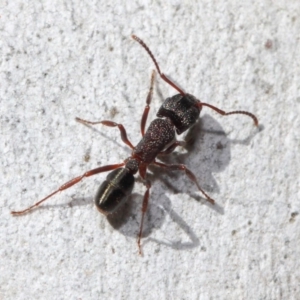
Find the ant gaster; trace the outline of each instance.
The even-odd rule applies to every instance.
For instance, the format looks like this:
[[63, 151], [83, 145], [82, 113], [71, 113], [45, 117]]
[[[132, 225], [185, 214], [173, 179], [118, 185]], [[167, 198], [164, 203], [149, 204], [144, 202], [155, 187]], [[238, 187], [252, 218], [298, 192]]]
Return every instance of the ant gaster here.
[[149, 165], [155, 165], [162, 168], [170, 170], [179, 170], [184, 172], [211, 204], [214, 204], [214, 200], [204, 192], [198, 183], [194, 174], [184, 164], [165, 164], [156, 160], [157, 155], [165, 154], [170, 154], [178, 146], [183, 146], [185, 142], [176, 140], [175, 135], [175, 131], [178, 136], [193, 126], [198, 119], [203, 106], [207, 106], [222, 115], [243, 114], [252, 118], [256, 127], [258, 124], [258, 119], [252, 114], [245, 111], [238, 111], [226, 112], [216, 107], [206, 103], [202, 103], [191, 94], [187, 94], [161, 72], [158, 64], [154, 56], [148, 47], [141, 39], [134, 35], [131, 37], [140, 44], [147, 52], [151, 58], [161, 78], [179, 92], [177, 95], [167, 98], [160, 108], [157, 114], [157, 118], [151, 122], [145, 133], [145, 128], [152, 98], [154, 81], [155, 75], [155, 71], [152, 72], [150, 88], [141, 121], [141, 130], [142, 138], [140, 142], [134, 147], [129, 140], [125, 129], [123, 125], [111, 121], [103, 120], [105, 121], [91, 122], [76, 117], [76, 121], [84, 124], [91, 125], [101, 124], [110, 127], [118, 127], [120, 132], [122, 141], [132, 149], [131, 156], [122, 163], [104, 166], [88, 171], [82, 175], [74, 178], [46, 197], [28, 208], [21, 211], [12, 211], [12, 215], [19, 215], [28, 212], [57, 193], [67, 189], [81, 181], [83, 178], [95, 175], [104, 172], [111, 171], [99, 188], [95, 197], [95, 204], [98, 210], [106, 216], [116, 211], [128, 198], [132, 192], [135, 180], [134, 174], [139, 173], [142, 179], [146, 189], [143, 199], [141, 223], [138, 238], [138, 245], [140, 255], [141, 253], [141, 240], [143, 228], [144, 216], [147, 210], [151, 183], [146, 177], [146, 172]]

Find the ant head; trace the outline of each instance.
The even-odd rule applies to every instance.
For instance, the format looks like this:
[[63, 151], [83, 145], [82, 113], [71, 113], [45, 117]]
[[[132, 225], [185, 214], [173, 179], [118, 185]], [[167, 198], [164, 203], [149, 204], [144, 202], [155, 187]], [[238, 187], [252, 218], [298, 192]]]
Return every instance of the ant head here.
[[170, 119], [176, 128], [177, 134], [181, 134], [192, 126], [196, 122], [199, 117], [201, 109], [200, 101], [192, 95], [188, 94], [177, 94], [177, 95], [167, 98], [162, 105], [159, 110], [157, 114], [158, 117], [165, 117]]

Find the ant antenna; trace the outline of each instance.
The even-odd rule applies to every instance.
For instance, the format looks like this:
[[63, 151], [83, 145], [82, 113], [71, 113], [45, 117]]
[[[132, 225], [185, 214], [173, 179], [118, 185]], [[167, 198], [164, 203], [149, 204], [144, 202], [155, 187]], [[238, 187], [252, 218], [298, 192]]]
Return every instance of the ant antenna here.
[[147, 52], [153, 61], [158, 72], [162, 79], [165, 81], [179, 92], [180, 94], [184, 96], [186, 93], [182, 90], [173, 82], [169, 79], [161, 72], [158, 64], [154, 56], [151, 51], [148, 47], [140, 38], [135, 35], [132, 35], [132, 38], [140, 44]]
[[248, 116], [252, 118], [254, 122], [255, 126], [258, 126], [258, 118], [257, 120], [256, 116], [249, 112], [245, 111], [236, 111], [226, 112], [214, 106], [207, 103], [199, 102], [198, 106], [201, 108], [202, 106], [206, 106], [214, 110], [220, 114], [225, 116], [226, 115], [239, 114], [243, 114]]
[[[162, 79], [165, 81], [179, 92], [183, 97], [187, 94], [181, 90], [176, 84], [169, 79], [162, 73], [158, 64], [153, 54], [149, 48], [140, 38], [135, 35], [132, 35], [132, 38], [140, 44], [147, 52], [151, 58], [154, 63], [157, 70]], [[214, 106], [207, 103], [199, 102], [197, 105], [201, 108], [202, 106], [206, 106], [214, 110], [220, 114], [222, 115], [241, 114], [247, 115], [253, 119], [255, 126], [258, 126], [258, 121], [255, 115], [245, 111], [238, 111], [226, 112]]]

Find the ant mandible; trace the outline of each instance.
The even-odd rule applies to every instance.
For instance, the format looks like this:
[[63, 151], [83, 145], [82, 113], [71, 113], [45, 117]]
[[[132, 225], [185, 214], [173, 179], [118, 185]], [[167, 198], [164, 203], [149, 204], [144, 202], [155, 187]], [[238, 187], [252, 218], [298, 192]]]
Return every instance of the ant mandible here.
[[226, 112], [210, 104], [201, 102], [192, 95], [185, 92], [181, 89], [161, 72], [158, 64], [154, 56], [148, 47], [141, 39], [134, 35], [131, 37], [140, 44], [147, 52], [151, 58], [161, 78], [180, 93], [168, 98], [164, 101], [157, 114], [157, 118], [151, 122], [145, 133], [145, 128], [152, 98], [155, 75], [155, 71], [152, 72], [150, 87], [146, 100], [146, 104], [141, 121], [141, 128], [142, 140], [134, 147], [127, 136], [126, 130], [123, 125], [108, 120], [92, 122], [78, 118], [75, 120], [83, 124], [90, 125], [101, 124], [110, 127], [118, 127], [123, 142], [132, 149], [131, 156], [121, 163], [99, 167], [86, 172], [82, 175], [74, 178], [66, 183], [49, 195], [26, 209], [19, 211], [12, 211], [12, 215], [21, 215], [31, 210], [59, 192], [67, 189], [81, 181], [83, 178], [92, 176], [104, 172], [111, 171], [99, 188], [95, 197], [95, 204], [98, 210], [106, 216], [116, 211], [128, 198], [132, 192], [135, 180], [134, 174], [139, 173], [146, 188], [143, 199], [141, 223], [137, 241], [140, 255], [141, 253], [141, 240], [143, 229], [144, 216], [147, 210], [151, 183], [146, 177], [146, 172], [149, 165], [155, 165], [162, 168], [170, 170], [179, 170], [184, 172], [211, 204], [215, 202], [212, 198], [205, 193], [198, 183], [196, 178], [192, 171], [182, 164], [165, 164], [156, 160], [157, 156], [162, 154], [166, 155], [174, 151], [176, 147], [185, 145], [185, 141], [177, 141], [175, 135], [175, 131], [178, 136], [193, 126], [198, 119], [203, 106], [207, 106], [222, 115], [243, 114], [252, 118], [256, 126], [258, 126], [258, 121], [255, 115], [246, 111], [238, 111]]

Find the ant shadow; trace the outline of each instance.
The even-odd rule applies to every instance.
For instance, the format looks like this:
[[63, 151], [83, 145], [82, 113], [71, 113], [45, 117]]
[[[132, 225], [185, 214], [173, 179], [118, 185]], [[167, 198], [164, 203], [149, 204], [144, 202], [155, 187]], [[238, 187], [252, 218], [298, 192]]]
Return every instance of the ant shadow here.
[[[257, 132], [253, 132], [243, 140], [230, 140], [221, 126], [215, 119], [208, 115], [204, 115], [188, 132], [184, 139], [186, 142], [184, 149], [178, 148], [172, 154], [158, 157], [158, 159], [167, 164], [185, 164], [195, 175], [201, 188], [210, 193], [219, 193], [219, 187], [212, 173], [222, 172], [229, 165], [231, 158], [231, 144], [237, 144], [248, 145]], [[224, 208], [217, 204], [213, 205], [208, 202], [198, 190], [195, 184], [191, 182], [187, 176], [181, 171], [173, 171], [163, 170], [156, 166], [150, 166], [146, 177], [152, 182], [152, 185], [148, 208], [144, 218], [143, 231], [143, 238], [150, 236], [152, 232], [161, 227], [163, 224], [167, 215], [175, 222], [188, 237], [190, 241], [184, 242], [170, 238], [168, 242], [159, 240], [149, 237], [146, 241], [142, 239], [142, 243], [154, 242], [178, 250], [194, 248], [200, 245], [199, 239], [188, 224], [173, 210], [170, 199], [166, 196], [165, 191], [170, 191], [176, 195], [187, 194], [193, 199], [222, 215], [224, 214]], [[140, 229], [142, 203], [144, 195], [133, 193], [125, 203], [115, 212], [107, 216], [109, 224], [125, 236], [137, 237]], [[90, 205], [93, 201], [92, 197], [73, 197], [69, 203], [60, 205], [46, 205], [38, 208], [45, 208], [61, 206], [77, 206]], [[160, 187], [160, 195], [156, 190], [158, 180]], [[138, 182], [142, 182], [140, 178], [136, 177]], [[259, 130], [264, 129], [260, 126]]]
[[[167, 164], [185, 164], [195, 175], [201, 187], [209, 193], [219, 193], [220, 189], [216, 181], [213, 176], [213, 173], [222, 172], [229, 165], [231, 158], [231, 144], [237, 144], [248, 145], [257, 132], [253, 132], [249, 136], [242, 140], [231, 140], [226, 136], [225, 132], [219, 123], [209, 115], [204, 115], [187, 134], [185, 138], [186, 144], [184, 152], [176, 151], [169, 155], [163, 156], [157, 158]], [[148, 208], [144, 220], [142, 238], [148, 237], [152, 232], [161, 227], [167, 215], [186, 233], [190, 241], [186, 242], [175, 240], [167, 242], [154, 239], [150, 237], [146, 241], [142, 240], [143, 243], [152, 241], [172, 248], [178, 250], [182, 250], [192, 248], [199, 246], [200, 242], [197, 236], [186, 222], [172, 209], [170, 199], [165, 195], [165, 190], [170, 191], [177, 195], [186, 194], [203, 205], [207, 206], [223, 216], [225, 209], [216, 203], [212, 206], [200, 193], [195, 184], [191, 182], [187, 176], [181, 171], [171, 171], [163, 170], [156, 166], [150, 166], [146, 177], [152, 182], [152, 184]], [[108, 216], [107, 219], [111, 226], [126, 236], [137, 237], [140, 227], [143, 195], [134, 193], [122, 207], [116, 212]], [[165, 187], [160, 186], [160, 195], [155, 190], [157, 180], [160, 185], [165, 185]], [[141, 181], [138, 177], [137, 181]]]

